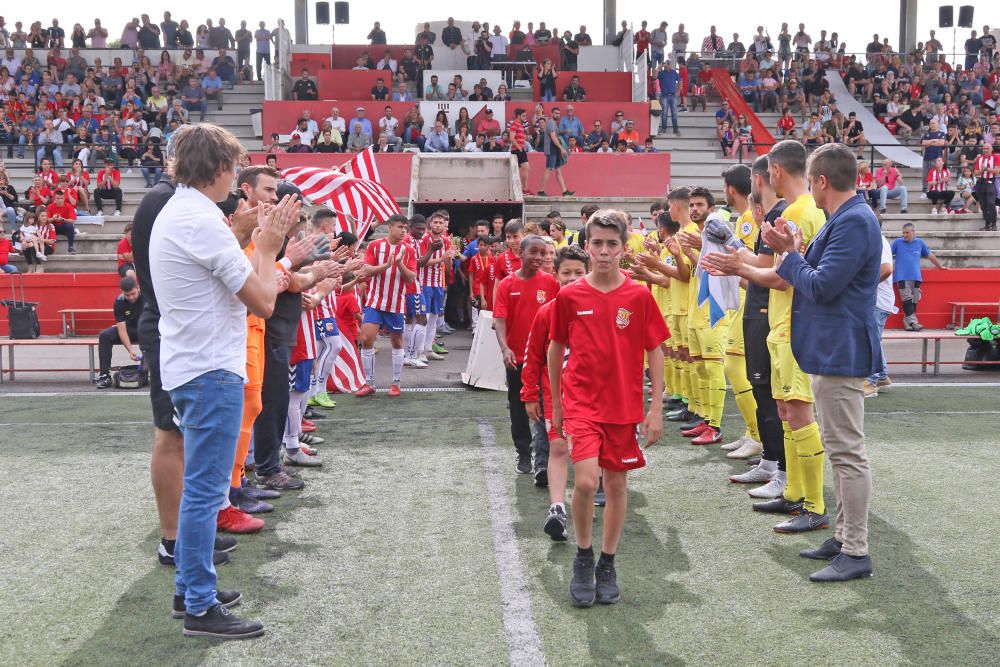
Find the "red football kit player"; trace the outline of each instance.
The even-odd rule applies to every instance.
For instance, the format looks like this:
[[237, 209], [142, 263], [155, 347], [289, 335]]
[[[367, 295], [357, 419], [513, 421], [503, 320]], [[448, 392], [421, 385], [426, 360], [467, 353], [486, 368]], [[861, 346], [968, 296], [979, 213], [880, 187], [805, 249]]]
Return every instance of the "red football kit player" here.
[[[573, 518], [578, 547], [569, 591], [575, 606], [591, 606], [596, 600], [610, 605], [620, 599], [613, 562], [625, 517], [627, 498], [627, 471], [646, 464], [635, 434], [639, 424], [648, 446], [662, 435], [663, 353], [661, 345], [670, 335], [653, 295], [645, 285], [630, 280], [618, 270], [629, 232], [628, 220], [621, 211], [606, 210], [593, 214], [585, 229], [592, 270], [586, 277], [560, 291], [554, 307], [548, 365], [553, 395], [553, 427], [566, 435], [574, 467]], [[595, 563], [592, 541], [593, 501], [602, 468], [606, 498], [601, 559]], [[644, 418], [644, 354], [648, 360], [652, 401]], [[562, 363], [567, 346], [572, 350], [564, 370]]]
[[366, 376], [366, 384], [356, 392], [356, 396], [367, 396], [374, 393], [375, 354], [374, 349], [375, 338], [383, 327], [389, 331], [392, 350], [393, 381], [389, 391], [389, 396], [398, 396], [404, 359], [403, 339], [406, 284], [414, 282], [416, 275], [417, 259], [411, 248], [403, 243], [407, 230], [408, 222], [407, 217], [397, 214], [388, 219], [388, 237], [370, 243], [366, 251], [365, 264], [360, 271], [361, 276], [370, 279], [365, 304], [361, 338], [361, 351], [362, 363]]
[[[552, 275], [541, 272], [547, 246], [542, 238], [535, 236], [525, 238], [520, 249], [523, 260], [521, 268], [500, 282], [496, 291], [494, 318], [496, 333], [506, 369], [508, 404], [511, 422], [511, 434], [518, 457], [517, 471], [520, 475], [532, 473], [531, 456], [532, 434], [528, 416], [521, 398], [521, 370], [531, 326], [540, 307], [554, 298], [560, 286]], [[542, 487], [547, 481], [547, 451], [535, 451], [535, 482]]]
[[492, 312], [493, 308], [493, 286], [494, 276], [492, 269], [495, 258], [490, 256], [488, 244], [481, 242], [479, 246], [479, 252], [469, 262], [470, 283], [473, 297], [479, 299], [479, 310]]
[[503, 279], [520, 269], [522, 264], [520, 244], [523, 238], [523, 226], [519, 221], [513, 220], [505, 224], [504, 231], [507, 249], [496, 257], [492, 268], [494, 276], [493, 302], [496, 303], [496, 289]]
[[[534, 319], [528, 338], [522, 372], [521, 397], [530, 420], [539, 421], [552, 415], [552, 395], [547, 369], [547, 351], [550, 340], [552, 312], [556, 301], [552, 300], [540, 307]], [[553, 541], [565, 541], [567, 520], [565, 505], [565, 496], [568, 473], [568, 452], [566, 439], [553, 428], [550, 420], [546, 419], [549, 453], [547, 471], [550, 505], [543, 528]], [[589, 259], [583, 249], [577, 246], [566, 246], [558, 251], [555, 259], [556, 275], [561, 289], [581, 278], [586, 274]], [[539, 410], [540, 402], [544, 410]]]

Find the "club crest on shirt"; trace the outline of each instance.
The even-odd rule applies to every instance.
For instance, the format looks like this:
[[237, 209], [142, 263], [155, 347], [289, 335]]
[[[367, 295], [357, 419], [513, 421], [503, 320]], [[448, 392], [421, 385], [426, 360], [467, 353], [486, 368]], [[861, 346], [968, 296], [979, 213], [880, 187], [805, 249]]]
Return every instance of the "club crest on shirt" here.
[[753, 228], [753, 223], [747, 220], [741, 224], [740, 231], [741, 235], [745, 238], [749, 236], [752, 232]]
[[536, 294], [536, 298], [539, 304], [544, 304], [546, 299], [546, 290], [537, 290]]
[[624, 308], [619, 308], [616, 317], [616, 326], [620, 329], [625, 329], [629, 325], [632, 312]]

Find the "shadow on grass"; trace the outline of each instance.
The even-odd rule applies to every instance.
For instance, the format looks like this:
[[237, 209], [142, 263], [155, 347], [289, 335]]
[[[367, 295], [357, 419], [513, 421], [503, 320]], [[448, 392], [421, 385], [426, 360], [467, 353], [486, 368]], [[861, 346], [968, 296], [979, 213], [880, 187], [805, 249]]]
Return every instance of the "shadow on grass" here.
[[[663, 616], [671, 604], [700, 605], [701, 600], [678, 583], [667, 578], [669, 574], [691, 570], [690, 562], [683, 550], [675, 527], [666, 527], [667, 539], [662, 543], [641, 511], [647, 504], [644, 494], [630, 491], [628, 509], [616, 565], [622, 601], [615, 605], [597, 605], [588, 609], [572, 609], [568, 591], [573, 557], [576, 551], [572, 531], [569, 543], [552, 543], [547, 555], [549, 566], [536, 577], [545, 593], [555, 605], [569, 609], [587, 622], [587, 642], [591, 664], [684, 665], [683, 659], [660, 649], [658, 640], [648, 633], [645, 627]], [[517, 534], [548, 541], [541, 528], [548, 505], [548, 496], [544, 489], [535, 488], [529, 476], [518, 476], [515, 491], [519, 519], [516, 524]], [[594, 551], [600, 552], [602, 509], [595, 508]], [[572, 490], [572, 469], [569, 486]]]
[[[949, 599], [949, 592], [942, 582], [921, 563], [916, 554], [918, 548], [907, 534], [873, 514], [870, 518], [874, 575], [871, 579], [828, 585], [850, 587], [850, 592], [860, 598], [856, 604], [836, 609], [807, 609], [803, 611], [825, 621], [828, 626], [849, 635], [858, 631], [877, 632], [896, 639], [899, 648], [912, 664], [938, 665], [953, 664], [977, 665], [996, 664], [1000, 650], [1000, 637], [971, 619]], [[806, 581], [809, 574], [821, 568], [823, 564], [798, 557], [796, 549], [773, 546], [767, 549], [776, 563], [803, 576], [803, 595], [808, 593], [807, 586], [817, 586]], [[988, 595], [996, 596], [996, 581], [983, 584], [994, 588]]]
[[[222, 640], [182, 637], [182, 621], [170, 618], [175, 569], [156, 564], [150, 572], [136, 581], [122, 594], [102, 625], [72, 654], [62, 664], [66, 666], [89, 665], [191, 665], [200, 663], [211, 648], [220, 644]], [[298, 594], [295, 577], [278, 580], [260, 573], [262, 566], [281, 559], [288, 553], [314, 553], [320, 546], [280, 540], [275, 528], [295, 510], [320, 506], [322, 502], [318, 499], [298, 497], [287, 492], [276, 504], [276, 512], [265, 515], [266, 527], [257, 535], [240, 535], [238, 548], [231, 553], [232, 561], [218, 569], [218, 588], [225, 590], [240, 590], [245, 598], [243, 604], [235, 609], [236, 614], [267, 621], [266, 608], [268, 603]], [[151, 532], [141, 546], [144, 553], [155, 554], [159, 538], [158, 529]]]

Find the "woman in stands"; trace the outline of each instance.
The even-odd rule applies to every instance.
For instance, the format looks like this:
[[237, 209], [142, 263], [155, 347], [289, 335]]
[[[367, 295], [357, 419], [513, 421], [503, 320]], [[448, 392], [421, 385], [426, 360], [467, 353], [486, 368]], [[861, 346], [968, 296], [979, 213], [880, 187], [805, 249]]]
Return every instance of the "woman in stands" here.
[[736, 138], [728, 120], [723, 120], [720, 130], [720, 145], [723, 153], [723, 157], [733, 157], [734, 153], [734, 146]]
[[76, 23], [73, 29], [70, 37], [71, 39], [71, 44], [72, 48], [87, 48], [86, 39], [87, 39], [87, 35], [83, 27], [80, 23]]
[[542, 101], [551, 102], [557, 101], [556, 86], [556, 81], [558, 74], [550, 58], [546, 58], [538, 71], [539, 93]]
[[435, 125], [438, 121], [442, 122], [444, 129], [450, 133], [449, 122], [447, 114], [443, 109], [437, 112], [435, 119]]
[[741, 158], [749, 156], [752, 149], [753, 143], [752, 126], [744, 114], [739, 114], [736, 129], [736, 136], [731, 150], [730, 157], [736, 157], [738, 153]]
[[506, 84], [502, 83], [498, 86], [497, 92], [493, 99], [495, 101], [500, 101], [507, 102], [511, 101]]
[[202, 48], [209, 46], [209, 30], [203, 23], [196, 28], [195, 40], [197, 47]]
[[424, 120], [420, 114], [418, 105], [414, 105], [409, 111], [404, 118], [403, 127], [403, 140], [405, 144], [416, 145], [422, 150], [425, 138], [422, 134]]
[[459, 115], [454, 128], [454, 135], [457, 136], [460, 131], [464, 128], [466, 132], [466, 135], [471, 135], [473, 131], [469, 114], [468, 109], [464, 106], [459, 109]]
[[174, 81], [175, 71], [175, 66], [168, 51], [165, 49], [161, 52], [160, 61], [157, 67], [156, 76], [156, 80], [161, 83], [165, 83], [169, 81]]
[[961, 174], [956, 184], [956, 190], [963, 203], [962, 208], [955, 212], [961, 214], [974, 213], [978, 203], [974, 193], [974, 189], [976, 180], [972, 166], [966, 166], [961, 169]]
[[89, 194], [90, 174], [85, 170], [81, 159], [74, 159], [70, 169], [65, 175], [67, 180], [67, 185], [76, 195], [76, 200], [78, 204], [77, 209], [89, 212]]

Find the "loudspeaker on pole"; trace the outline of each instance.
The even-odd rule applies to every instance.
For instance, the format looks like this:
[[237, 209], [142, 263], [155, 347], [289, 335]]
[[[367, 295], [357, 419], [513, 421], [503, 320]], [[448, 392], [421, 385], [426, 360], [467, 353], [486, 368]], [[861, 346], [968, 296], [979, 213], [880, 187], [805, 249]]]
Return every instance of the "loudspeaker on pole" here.
[[968, 5], [964, 5], [959, 8], [958, 26], [962, 28], [972, 28], [974, 20], [974, 6]]
[[334, 3], [335, 17], [335, 24], [349, 24], [349, 3], [345, 1], [338, 1]]
[[329, 2], [320, 1], [322, 2], [316, 2], [315, 7], [316, 23], [319, 25], [328, 25], [330, 22]]
[[942, 28], [953, 27], [954, 23], [954, 15], [953, 6], [939, 6], [939, 27]]

